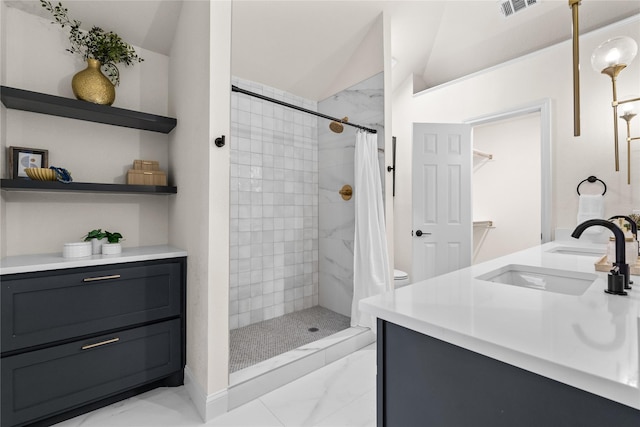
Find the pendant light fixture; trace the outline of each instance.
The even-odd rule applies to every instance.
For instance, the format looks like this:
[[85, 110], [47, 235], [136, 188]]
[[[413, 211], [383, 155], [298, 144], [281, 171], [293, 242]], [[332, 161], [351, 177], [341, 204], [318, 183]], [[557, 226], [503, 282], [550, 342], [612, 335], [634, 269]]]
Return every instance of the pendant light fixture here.
[[629, 185], [631, 182], [631, 178], [630, 174], [631, 170], [631, 163], [630, 159], [631, 155], [631, 141], [636, 140], [640, 140], [640, 136], [636, 137], [631, 137], [631, 121], [637, 114], [637, 106], [632, 102], [636, 101], [640, 101], [640, 97], [633, 99], [630, 97], [624, 97], [629, 100], [625, 103], [619, 103], [619, 105], [621, 112], [620, 118], [624, 119], [626, 121], [627, 141], [627, 151], [628, 183]]
[[[636, 116], [634, 102], [640, 101], [640, 97], [629, 97], [626, 99], [619, 100], [617, 94], [617, 79], [620, 72], [626, 68], [633, 60], [637, 54], [638, 45], [631, 37], [622, 36], [613, 38], [606, 41], [596, 48], [591, 57], [592, 68], [597, 71], [610, 77], [612, 82], [612, 87], [613, 99], [612, 103], [614, 126], [615, 171], [619, 171], [618, 117], [623, 118], [627, 123], [627, 132], [628, 182], [630, 185], [630, 141], [640, 139], [640, 137], [631, 137], [630, 121]], [[621, 114], [619, 117], [618, 113], [619, 106]]]
[[[596, 48], [591, 57], [592, 66], [596, 71], [609, 76], [612, 82], [613, 96], [612, 102], [614, 125], [614, 148], [615, 170], [619, 171], [618, 117], [625, 119], [627, 126], [627, 152], [628, 184], [631, 184], [630, 172], [631, 168], [630, 159], [631, 152], [630, 145], [632, 140], [640, 140], [640, 137], [631, 137], [631, 121], [637, 114], [636, 102], [640, 101], [640, 97], [630, 96], [618, 101], [617, 92], [617, 78], [621, 71], [631, 63], [637, 54], [638, 47], [636, 42], [630, 37], [623, 36], [609, 39]], [[574, 136], [580, 136], [580, 93], [579, 70], [579, 19], [578, 10], [582, 0], [567, 0], [572, 13], [573, 63], [573, 93], [574, 115]], [[620, 107], [620, 116], [618, 116], [618, 107]]]

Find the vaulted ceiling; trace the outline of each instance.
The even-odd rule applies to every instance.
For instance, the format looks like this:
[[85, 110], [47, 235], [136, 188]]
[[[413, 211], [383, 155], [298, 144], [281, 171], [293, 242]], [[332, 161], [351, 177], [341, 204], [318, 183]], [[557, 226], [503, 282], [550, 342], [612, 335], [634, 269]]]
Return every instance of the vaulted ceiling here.
[[[391, 54], [397, 63], [391, 72], [394, 89], [412, 75], [417, 89], [431, 87], [569, 39], [571, 35], [571, 13], [567, 0], [537, 0], [537, 4], [505, 18], [498, 9], [503, 0], [415, 0], [411, 1], [323, 0], [234, 0], [232, 12], [232, 72], [237, 75], [288, 91], [309, 99], [319, 100], [329, 96], [341, 74], [372, 36], [377, 36], [383, 11], [389, 22], [391, 41]], [[131, 44], [169, 55], [182, 0], [63, 0], [71, 16], [87, 26], [96, 25], [115, 31]], [[584, 33], [640, 13], [640, 0], [582, 0], [580, 8], [580, 33]], [[7, 5], [50, 18], [37, 0], [3, 0]], [[379, 58], [359, 58], [360, 62], [371, 60], [371, 67], [379, 67], [383, 50], [380, 45]]]

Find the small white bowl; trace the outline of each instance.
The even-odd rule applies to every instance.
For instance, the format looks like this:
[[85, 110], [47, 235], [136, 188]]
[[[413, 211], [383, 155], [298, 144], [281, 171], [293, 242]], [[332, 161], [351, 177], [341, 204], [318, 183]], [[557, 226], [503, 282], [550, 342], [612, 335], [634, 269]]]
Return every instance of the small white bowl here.
[[63, 247], [63, 258], [71, 258], [91, 256], [92, 254], [92, 246], [91, 242], [75, 242], [71, 243], [65, 243]]

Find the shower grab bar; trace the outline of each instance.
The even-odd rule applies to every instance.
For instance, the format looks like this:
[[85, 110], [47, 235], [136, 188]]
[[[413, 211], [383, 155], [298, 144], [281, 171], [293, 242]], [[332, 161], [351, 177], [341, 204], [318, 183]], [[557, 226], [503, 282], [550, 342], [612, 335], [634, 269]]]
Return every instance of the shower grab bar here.
[[346, 121], [317, 112], [294, 105], [275, 99], [240, 88], [232, 84], [232, 92], [236, 92], [240, 93], [261, 99], [266, 101], [271, 102], [306, 113], [310, 114], [346, 125], [358, 128], [359, 129], [364, 130], [370, 133], [376, 134], [377, 130], [369, 128]]

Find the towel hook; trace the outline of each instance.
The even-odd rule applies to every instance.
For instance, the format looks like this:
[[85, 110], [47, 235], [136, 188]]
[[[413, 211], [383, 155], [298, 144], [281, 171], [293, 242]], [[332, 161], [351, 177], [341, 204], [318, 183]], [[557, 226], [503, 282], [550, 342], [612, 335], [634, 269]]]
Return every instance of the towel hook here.
[[579, 183], [577, 187], [577, 191], [578, 195], [581, 195], [579, 189], [580, 185], [587, 181], [590, 183], [593, 183], [597, 181], [601, 182], [604, 187], [604, 190], [602, 194], [603, 195], [606, 193], [607, 189], [607, 187], [605, 183], [601, 180], [594, 176], [590, 176], [586, 179], [585, 179]]

